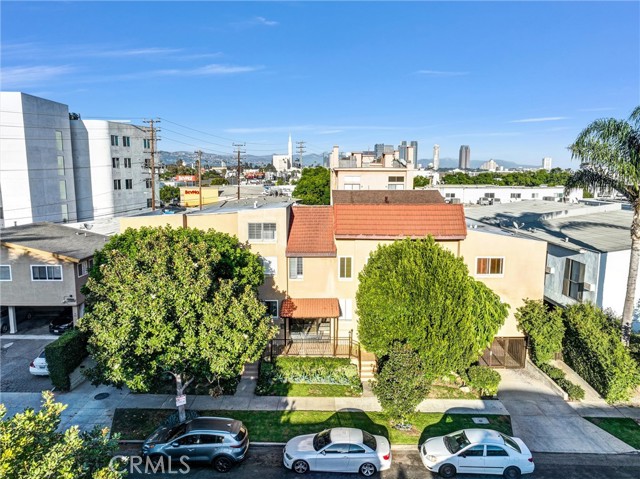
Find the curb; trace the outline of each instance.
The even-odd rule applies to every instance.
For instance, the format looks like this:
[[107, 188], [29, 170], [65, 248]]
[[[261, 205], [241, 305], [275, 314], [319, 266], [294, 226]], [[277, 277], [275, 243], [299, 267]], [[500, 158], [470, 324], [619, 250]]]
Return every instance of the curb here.
[[[278, 446], [283, 447], [287, 444], [283, 442], [250, 442], [250, 446], [263, 447], [276, 447]], [[418, 444], [414, 445], [392, 445], [391, 448], [392, 451], [403, 451], [418, 450]], [[141, 444], [145, 441], [141, 440], [120, 440], [118, 444], [125, 445], [134, 445]]]

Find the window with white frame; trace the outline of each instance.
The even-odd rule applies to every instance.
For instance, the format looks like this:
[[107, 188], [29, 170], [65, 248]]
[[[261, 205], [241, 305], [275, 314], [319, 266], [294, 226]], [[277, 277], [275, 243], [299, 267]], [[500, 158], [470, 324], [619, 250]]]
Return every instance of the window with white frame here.
[[123, 146], [126, 147], [130, 147], [130, 137], [128, 136], [124, 136], [122, 137], [123, 141]]
[[64, 156], [57, 156], [58, 171], [58, 175], [64, 175], [65, 173]]
[[445, 198], [455, 198], [456, 196], [456, 194], [454, 193], [445, 193]]
[[150, 147], [151, 141], [152, 140], [144, 138], [146, 139], [143, 139], [143, 148], [145, 149], [149, 149]]
[[116, 157], [115, 157], [113, 158], [112, 159], [112, 168], [119, 168], [120, 166], [120, 159]]
[[277, 274], [277, 257], [273, 256], [266, 257], [261, 257], [261, 262], [264, 269], [264, 276], [273, 276]]
[[276, 223], [248, 223], [248, 239], [251, 241], [275, 241], [276, 237]]
[[93, 267], [93, 259], [89, 259], [78, 263], [78, 277], [80, 277], [84, 276], [88, 274], [90, 269]]
[[511, 193], [510, 196], [511, 199], [521, 199], [521, 193]]
[[59, 191], [60, 199], [62, 200], [66, 200], [67, 198], [66, 181], [64, 180], [60, 180], [59, 183]]
[[119, 179], [115, 180], [113, 180], [114, 182], [114, 190], [121, 190], [121, 180]]
[[339, 299], [340, 313], [339, 320], [346, 321], [352, 321], [352, 299]]
[[12, 281], [11, 270], [11, 266], [9, 265], [0, 265], [0, 281]]
[[131, 158], [124, 158], [124, 168], [131, 168]]
[[360, 190], [361, 188], [360, 184], [344, 184], [344, 190]]
[[67, 221], [69, 220], [68, 209], [68, 205], [66, 204], [61, 204], [61, 213], [63, 221]]
[[58, 265], [32, 265], [31, 267], [32, 281], [62, 281], [62, 266]]
[[339, 279], [352, 279], [352, 267], [353, 257], [339, 257]]
[[267, 300], [263, 301], [267, 308], [267, 313], [270, 317], [275, 318], [279, 317], [278, 316], [278, 301], [276, 300]]
[[565, 267], [563, 281], [563, 287], [562, 294], [578, 301], [583, 301], [583, 288], [585, 269], [585, 264], [571, 259], [567, 258], [565, 262]]
[[146, 188], [151, 188], [151, 186], [152, 182], [150, 178], [146, 178], [148, 179], [145, 179], [145, 184]]
[[485, 198], [494, 199], [495, 197], [495, 193], [485, 193], [484, 196]]
[[539, 196], [539, 194], [537, 193], [532, 193], [531, 196], [532, 199], [537, 199]]
[[118, 140], [118, 136], [116, 135], [111, 135], [111, 146], [118, 146], [119, 142]]
[[55, 134], [56, 138], [56, 142], [57, 150], [59, 151], [63, 151], [63, 138], [62, 131], [56, 130]]
[[125, 179], [125, 189], [132, 189], [133, 181], [132, 179]]
[[289, 259], [289, 279], [303, 279], [303, 257], [294, 257]]
[[479, 275], [489, 276], [490, 275], [503, 275], [504, 257], [480, 257], [476, 259], [476, 274]]

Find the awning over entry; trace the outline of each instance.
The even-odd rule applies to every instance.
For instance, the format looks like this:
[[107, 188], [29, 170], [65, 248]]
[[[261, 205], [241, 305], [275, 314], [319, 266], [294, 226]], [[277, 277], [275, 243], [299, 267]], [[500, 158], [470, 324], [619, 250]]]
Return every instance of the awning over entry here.
[[340, 314], [339, 302], [337, 298], [311, 298], [295, 299], [286, 299], [282, 302], [280, 316], [284, 318], [301, 319], [326, 318], [338, 318]]

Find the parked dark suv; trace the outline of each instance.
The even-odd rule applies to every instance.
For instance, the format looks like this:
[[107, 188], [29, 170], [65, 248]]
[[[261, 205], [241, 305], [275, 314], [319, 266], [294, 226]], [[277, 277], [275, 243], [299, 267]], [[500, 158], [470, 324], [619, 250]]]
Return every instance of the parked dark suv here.
[[162, 426], [152, 433], [142, 446], [142, 452], [143, 456], [158, 460], [181, 462], [182, 457], [185, 461], [211, 464], [219, 472], [228, 472], [233, 465], [243, 460], [249, 447], [249, 437], [247, 429], [240, 421], [228, 418], [210, 417], [199, 417], [171, 427]]
[[60, 335], [69, 330], [73, 329], [74, 325], [73, 323], [73, 319], [68, 312], [62, 312], [55, 318], [49, 323], [49, 329], [50, 333]]

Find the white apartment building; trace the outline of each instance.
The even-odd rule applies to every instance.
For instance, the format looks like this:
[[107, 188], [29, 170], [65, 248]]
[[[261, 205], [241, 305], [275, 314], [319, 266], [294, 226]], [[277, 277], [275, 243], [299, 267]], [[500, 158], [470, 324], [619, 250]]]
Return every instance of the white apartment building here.
[[19, 92], [0, 92], [0, 227], [20, 225], [43, 221], [56, 222], [76, 222], [76, 198], [68, 106], [63, 104]]
[[[446, 201], [453, 203], [472, 204], [506, 203], [517, 202], [524, 200], [533, 200], [560, 201], [565, 198], [564, 191], [564, 186], [547, 186], [533, 187], [511, 186], [479, 185], [438, 185], [430, 188], [440, 192]], [[583, 193], [582, 189], [573, 189], [567, 199], [569, 201], [576, 201], [583, 198]]]
[[[151, 145], [150, 134], [146, 127], [119, 122], [99, 120], [70, 120], [77, 199], [78, 222], [125, 215], [152, 207], [152, 191], [150, 149]], [[159, 182], [156, 175], [155, 204], [159, 204]]]

